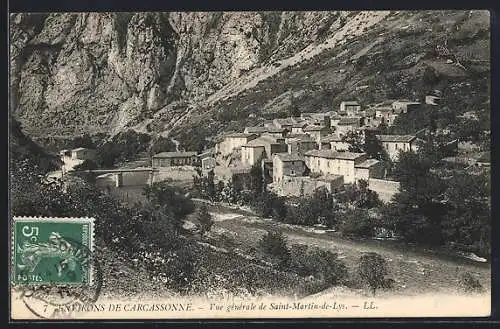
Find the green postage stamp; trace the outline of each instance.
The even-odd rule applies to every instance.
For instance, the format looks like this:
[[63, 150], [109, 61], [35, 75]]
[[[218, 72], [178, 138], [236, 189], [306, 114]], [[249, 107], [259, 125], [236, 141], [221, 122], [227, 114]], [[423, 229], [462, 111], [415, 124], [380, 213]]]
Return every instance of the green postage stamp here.
[[67, 285], [79, 284], [92, 285], [92, 257], [94, 229], [94, 218], [24, 217], [14, 217], [12, 229], [12, 280], [14, 284], [52, 284], [60, 284]]

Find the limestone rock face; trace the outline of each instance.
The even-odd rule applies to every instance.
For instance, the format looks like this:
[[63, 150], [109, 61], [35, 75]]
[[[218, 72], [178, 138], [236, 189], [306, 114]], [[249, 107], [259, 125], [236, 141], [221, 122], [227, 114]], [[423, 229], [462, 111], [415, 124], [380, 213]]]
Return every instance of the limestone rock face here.
[[208, 96], [227, 84], [266, 62], [294, 53], [315, 40], [318, 30], [336, 18], [338, 14], [331, 12], [306, 13], [258, 12], [224, 13], [181, 12], [177, 13], [91, 13], [11, 14], [11, 109], [26, 130], [38, 134], [48, 134], [56, 129], [62, 135], [84, 132], [107, 132], [136, 124], [173, 102], [180, 101], [195, 102]]
[[[444, 43], [442, 29], [450, 40], [448, 48], [468, 66], [486, 65], [482, 54], [488, 54], [488, 28], [489, 16], [487, 12], [406, 12], [331, 12], [180, 12], [158, 13], [78, 13], [14, 14], [10, 15], [11, 61], [11, 111], [27, 133], [34, 136], [54, 135], [67, 136], [82, 133], [114, 133], [130, 128], [147, 132], [153, 131], [163, 134], [193, 126], [193, 122], [207, 122], [218, 112], [220, 117], [234, 117], [232, 121], [238, 121], [257, 111], [268, 110], [268, 104], [282, 108], [289, 91], [303, 95], [295, 100], [308, 111], [323, 106], [329, 108], [337, 98], [362, 97], [366, 102], [373, 98], [412, 96], [419, 93], [419, 74], [427, 64], [442, 69], [442, 74], [471, 75], [458, 67], [443, 67], [434, 49]], [[352, 93], [361, 85], [369, 85], [362, 92]], [[476, 36], [473, 43], [469, 42], [470, 36]]]

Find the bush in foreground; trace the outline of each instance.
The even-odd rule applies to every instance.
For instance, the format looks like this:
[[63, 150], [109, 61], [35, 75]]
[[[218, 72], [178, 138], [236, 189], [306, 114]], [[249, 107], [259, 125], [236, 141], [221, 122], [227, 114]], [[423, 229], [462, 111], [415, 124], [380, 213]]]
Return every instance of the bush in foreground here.
[[347, 277], [347, 268], [343, 261], [338, 259], [338, 255], [335, 253], [317, 248], [318, 247], [309, 248], [305, 245], [294, 245], [291, 247], [290, 256], [289, 269], [294, 272], [302, 276], [312, 276], [324, 283], [324, 288], [331, 285], [336, 285], [342, 283]]
[[290, 256], [290, 252], [287, 246], [287, 241], [285, 236], [279, 231], [271, 230], [261, 237], [259, 244], [263, 251], [268, 254], [275, 257], [280, 261], [280, 265], [286, 264], [289, 260]]
[[369, 252], [361, 256], [358, 269], [358, 273], [360, 277], [370, 288], [374, 297], [377, 289], [382, 288], [390, 288], [390, 283], [392, 280], [385, 278], [388, 273], [388, 265], [386, 260], [382, 256], [378, 254], [373, 252]]
[[461, 274], [459, 278], [458, 285], [459, 290], [464, 292], [467, 293], [479, 293], [483, 291], [483, 287], [477, 278], [475, 278], [470, 272], [466, 272]]

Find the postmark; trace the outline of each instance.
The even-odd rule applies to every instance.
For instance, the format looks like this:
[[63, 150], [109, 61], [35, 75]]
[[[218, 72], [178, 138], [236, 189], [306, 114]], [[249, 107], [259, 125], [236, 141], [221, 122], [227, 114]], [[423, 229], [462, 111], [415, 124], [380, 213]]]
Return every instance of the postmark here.
[[94, 248], [93, 241], [93, 218], [25, 217], [14, 217], [12, 229], [12, 279], [13, 290], [19, 292], [17, 296], [31, 313], [41, 318], [70, 318], [79, 313], [94, 310], [102, 284], [102, 275], [99, 264], [93, 253]]

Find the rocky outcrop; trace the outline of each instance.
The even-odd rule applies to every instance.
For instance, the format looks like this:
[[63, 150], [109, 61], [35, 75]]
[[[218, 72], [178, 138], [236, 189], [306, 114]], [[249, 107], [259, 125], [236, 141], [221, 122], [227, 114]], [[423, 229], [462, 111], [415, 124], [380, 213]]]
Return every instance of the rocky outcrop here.
[[[472, 32], [487, 30], [488, 12], [471, 15], [467, 12], [444, 14], [413, 12], [174, 12], [170, 13], [87, 13], [11, 14], [11, 111], [32, 136], [55, 135], [72, 135], [84, 132], [116, 133], [128, 127], [167, 134], [173, 129], [182, 130], [186, 122], [204, 122], [216, 112], [227, 111], [239, 104], [247, 116], [252, 107], [261, 107], [290, 90], [287, 81], [298, 81], [303, 86], [293, 92], [318, 96], [304, 105], [319, 104], [336, 92], [338, 96], [346, 95], [344, 89], [355, 90], [358, 85], [373, 85], [376, 90], [364, 89], [364, 94], [383, 95], [389, 87], [373, 81], [379, 73], [362, 63], [368, 59], [388, 59], [397, 64], [410, 55], [416, 58], [397, 69], [405, 72], [384, 71], [390, 86], [402, 84], [408, 76], [417, 76], [419, 71], [414, 69], [424, 56], [434, 56], [428, 49], [443, 41], [436, 38], [444, 34], [432, 30], [444, 26], [451, 31], [445, 35], [462, 34], [465, 39]], [[398, 46], [397, 38], [408, 39], [407, 48]], [[264, 95], [252, 101], [248, 94], [258, 92]], [[461, 46], [471, 48], [469, 42]]]
[[185, 101], [192, 103], [202, 99], [262, 64], [294, 53], [323, 35], [340, 15], [332, 12], [304, 13], [258, 12], [230, 13], [217, 12], [203, 13], [183, 13], [94, 13], [12, 14], [11, 19], [11, 85], [12, 91], [11, 108], [27, 130], [35, 134], [71, 134], [87, 131], [92, 132], [118, 130], [142, 121], [172, 102]]

